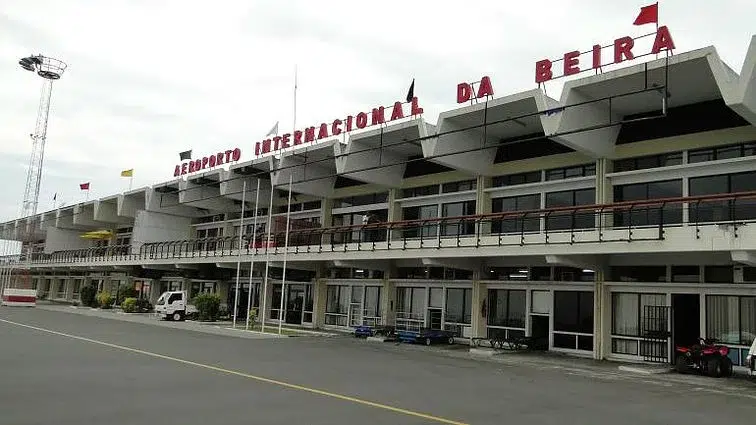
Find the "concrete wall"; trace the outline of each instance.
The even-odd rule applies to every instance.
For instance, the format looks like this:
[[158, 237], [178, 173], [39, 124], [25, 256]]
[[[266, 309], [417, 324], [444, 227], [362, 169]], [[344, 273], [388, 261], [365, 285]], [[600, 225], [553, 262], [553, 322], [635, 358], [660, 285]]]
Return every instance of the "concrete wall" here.
[[81, 249], [90, 247], [90, 243], [88, 240], [81, 238], [82, 231], [58, 228], [51, 226], [47, 228], [47, 234], [44, 252], [49, 253], [65, 250]]
[[193, 237], [190, 218], [155, 212], [147, 211], [138, 211], [136, 216], [131, 245], [133, 250], [138, 250], [144, 243], [166, 241], [189, 239]]

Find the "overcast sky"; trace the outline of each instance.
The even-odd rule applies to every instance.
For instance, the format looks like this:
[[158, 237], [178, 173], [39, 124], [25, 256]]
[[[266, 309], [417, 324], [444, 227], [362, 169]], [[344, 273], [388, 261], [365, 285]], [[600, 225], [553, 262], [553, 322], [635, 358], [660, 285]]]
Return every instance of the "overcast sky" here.
[[[52, 209], [54, 194], [69, 205], [84, 200], [78, 183], [91, 181], [90, 199], [126, 190], [129, 181], [119, 176], [122, 169], [135, 168], [134, 188], [171, 179], [179, 151], [193, 149], [195, 157], [240, 146], [243, 160], [252, 159], [255, 145], [277, 120], [284, 131], [292, 127], [294, 66], [298, 65], [298, 128], [403, 99], [412, 78], [427, 120], [434, 123], [439, 112], [455, 106], [456, 83], [491, 76], [496, 97], [534, 88], [533, 77], [534, 61], [558, 57], [566, 51], [588, 49], [595, 43], [609, 44], [618, 36], [643, 34], [654, 28], [631, 25], [644, 1], [616, 1], [582, 0], [426, 2], [384, 0], [380, 2], [289, 0], [221, 0], [198, 3], [213, 7], [197, 7], [191, 1], [155, 0], [0, 0], [0, 142], [1, 164], [0, 221], [14, 218], [19, 214], [30, 150], [29, 134], [34, 128], [41, 80], [18, 67], [18, 58], [39, 53], [65, 60], [70, 68], [54, 86], [39, 210]], [[756, 2], [749, 0], [719, 0], [716, 5], [704, 0], [662, 0], [659, 21], [670, 28], [679, 52], [714, 45], [727, 63], [739, 73], [753, 32]], [[559, 86], [549, 86], [548, 95], [559, 98]]]

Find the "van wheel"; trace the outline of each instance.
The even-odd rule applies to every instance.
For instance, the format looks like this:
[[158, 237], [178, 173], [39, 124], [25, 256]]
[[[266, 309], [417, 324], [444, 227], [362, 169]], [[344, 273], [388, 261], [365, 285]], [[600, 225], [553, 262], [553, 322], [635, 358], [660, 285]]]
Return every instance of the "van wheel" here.
[[183, 321], [184, 318], [182, 313], [180, 312], [175, 312], [171, 317], [173, 321]]
[[426, 337], [424, 342], [425, 342], [426, 347], [427, 346], [429, 346], [433, 343], [432, 342], [431, 338], [427, 337]]

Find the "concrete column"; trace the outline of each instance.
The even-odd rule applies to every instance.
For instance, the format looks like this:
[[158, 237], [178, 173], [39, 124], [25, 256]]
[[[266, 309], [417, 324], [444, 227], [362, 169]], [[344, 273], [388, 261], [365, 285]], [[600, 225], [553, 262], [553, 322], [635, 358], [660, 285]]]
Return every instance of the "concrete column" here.
[[479, 280], [479, 275], [472, 281], [472, 303], [471, 326], [471, 338], [486, 336], [486, 327], [487, 319], [484, 315], [482, 306], [487, 304], [487, 285]]
[[318, 278], [314, 280], [313, 287], [313, 327], [318, 328], [322, 328], [324, 325], [326, 309], [327, 295], [327, 279], [323, 278]]
[[[613, 202], [613, 187], [606, 177], [607, 173], [611, 172], [612, 164], [611, 160], [604, 158], [596, 159], [595, 193], [595, 200], [596, 204], [604, 204]], [[596, 216], [596, 227], [603, 225], [605, 227], [613, 225], [613, 218], [612, 214], [603, 213]]]
[[[332, 214], [333, 204], [333, 199], [329, 198], [321, 198], [321, 210], [320, 219], [321, 227], [326, 228], [333, 226], [333, 218]], [[330, 244], [331, 235], [324, 234], [322, 237], [322, 244]]]
[[395, 324], [396, 314], [396, 287], [392, 280], [387, 278], [383, 280], [383, 285], [381, 291], [381, 313], [384, 325], [388, 325], [392, 326]]
[[[487, 176], [477, 176], [476, 193], [476, 214], [488, 214], [492, 212], [492, 200], [489, 192], [484, 192], [484, 189], [491, 187], [492, 183], [492, 178]], [[491, 234], [491, 222], [482, 222], [479, 234], [482, 236]]]
[[65, 279], [66, 290], [65, 299], [68, 301], [72, 301], [73, 299], [74, 282], [74, 278], [70, 277], [69, 277]]
[[[403, 220], [402, 210], [400, 205], [396, 202], [397, 198], [401, 198], [401, 189], [393, 188], [388, 191], [388, 202], [387, 221], [390, 222], [400, 221]], [[396, 240], [401, 239], [402, 235], [401, 231], [392, 230], [390, 236], [389, 240]]]
[[595, 271], [594, 296], [594, 359], [604, 359], [607, 354], [611, 352], [611, 296], [605, 284], [606, 269], [598, 268]]

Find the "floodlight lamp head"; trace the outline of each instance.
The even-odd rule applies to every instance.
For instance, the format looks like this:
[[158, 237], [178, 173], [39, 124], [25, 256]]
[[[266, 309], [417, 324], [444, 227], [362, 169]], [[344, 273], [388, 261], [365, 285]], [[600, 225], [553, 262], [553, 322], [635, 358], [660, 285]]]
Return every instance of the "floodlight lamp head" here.
[[60, 78], [67, 66], [67, 64], [60, 60], [44, 56], [40, 54], [23, 58], [19, 61], [19, 65], [25, 70], [34, 72], [36, 71], [37, 75], [43, 78], [51, 80], [56, 80]]

